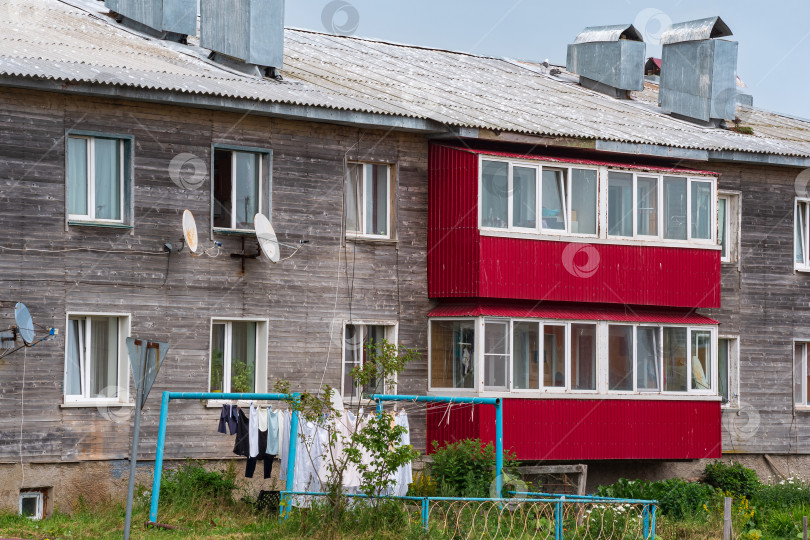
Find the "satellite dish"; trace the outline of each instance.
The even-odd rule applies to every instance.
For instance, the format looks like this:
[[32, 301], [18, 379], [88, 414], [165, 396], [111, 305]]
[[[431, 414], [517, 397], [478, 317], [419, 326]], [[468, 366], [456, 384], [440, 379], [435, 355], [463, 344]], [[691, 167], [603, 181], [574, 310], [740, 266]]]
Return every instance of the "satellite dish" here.
[[186, 209], [183, 214], [183, 233], [186, 244], [193, 255], [197, 252], [198, 246], [198, 237], [196, 223], [192, 214], [189, 210]]
[[33, 343], [35, 337], [33, 320], [27, 307], [22, 303], [17, 303], [15, 306], [15, 320], [19, 334], [27, 346]]
[[276, 263], [280, 261], [280, 250], [278, 240], [271, 224], [265, 215], [257, 213], [254, 217], [254, 224], [257, 237], [262, 252], [271, 262]]

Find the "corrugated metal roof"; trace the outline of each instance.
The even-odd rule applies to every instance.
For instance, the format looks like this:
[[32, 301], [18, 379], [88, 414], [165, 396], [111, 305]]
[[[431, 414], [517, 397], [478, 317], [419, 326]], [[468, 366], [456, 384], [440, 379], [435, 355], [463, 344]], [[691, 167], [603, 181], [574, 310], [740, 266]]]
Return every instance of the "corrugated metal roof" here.
[[732, 36], [732, 31], [720, 17], [710, 17], [707, 18], [673, 24], [670, 28], [662, 32], [660, 39], [661, 45], [669, 44], [687, 41], [704, 40], [721, 37]]
[[[118, 85], [147, 90], [157, 90], [424, 119], [452, 126], [547, 136], [579, 138], [713, 151], [751, 152], [790, 156], [810, 157], [810, 138], [785, 140], [776, 130], [751, 136], [696, 125], [667, 116], [647, 104], [614, 99], [542, 72], [531, 65], [500, 59], [299, 30], [285, 31], [284, 82], [245, 75], [207, 60], [208, 50], [152, 39], [122, 27], [103, 14], [101, 4], [86, 0], [41, 0], [35, 3], [24, 0], [3, 0], [4, 16], [0, 21], [0, 75], [92, 84]], [[802, 130], [810, 130], [810, 123], [796, 122]]]
[[448, 317], [481, 316], [574, 320], [600, 320], [622, 322], [687, 324], [720, 324], [715, 320], [690, 310], [666, 309], [655, 309], [626, 306], [591, 305], [585, 304], [573, 306], [550, 303], [503, 302], [483, 301], [482, 302], [441, 304], [429, 312], [428, 317]]
[[641, 33], [631, 24], [625, 24], [623, 25], [616, 25], [587, 27], [577, 36], [574, 42], [575, 44], [593, 42], [610, 42], [619, 41], [624, 33], [626, 39], [637, 41], [644, 41]]
[[553, 157], [534, 154], [520, 153], [516, 153], [459, 147], [454, 146], [457, 150], [478, 154], [511, 158], [560, 163], [601, 166], [605, 166], [619, 169], [636, 170], [687, 175], [714, 176], [720, 176], [716, 172], [694, 169], [641, 165], [595, 160]]

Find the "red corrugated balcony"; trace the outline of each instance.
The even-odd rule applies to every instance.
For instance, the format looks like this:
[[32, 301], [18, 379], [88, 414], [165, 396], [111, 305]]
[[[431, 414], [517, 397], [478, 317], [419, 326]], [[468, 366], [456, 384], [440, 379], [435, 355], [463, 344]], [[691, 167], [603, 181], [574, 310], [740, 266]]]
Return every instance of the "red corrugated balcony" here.
[[481, 151], [431, 144], [429, 158], [429, 184], [428, 265], [429, 295], [433, 298], [488, 298], [706, 308], [720, 307], [720, 251], [716, 237], [716, 174], [704, 171], [660, 168]]

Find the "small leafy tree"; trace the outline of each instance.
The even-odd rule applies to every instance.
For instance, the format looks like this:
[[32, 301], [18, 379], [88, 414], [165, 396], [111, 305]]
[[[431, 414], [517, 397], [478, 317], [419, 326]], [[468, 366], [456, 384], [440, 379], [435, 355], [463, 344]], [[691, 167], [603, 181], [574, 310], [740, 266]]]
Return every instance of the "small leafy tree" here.
[[[327, 478], [320, 478], [334, 521], [339, 522], [345, 510], [344, 479], [350, 466], [355, 467], [361, 476], [360, 490], [367, 495], [378, 497], [387, 493], [394, 482], [394, 471], [418, 457], [418, 453], [409, 445], [400, 445], [400, 440], [406, 429], [395, 424], [390, 414], [375, 415], [361, 426], [360, 419], [364, 410], [376, 405], [367, 396], [386, 391], [393, 391], [395, 377], [418, 355], [416, 351], [383, 340], [365, 344], [365, 361], [351, 370], [350, 374], [355, 383], [361, 389], [360, 398], [346, 407], [357, 419], [357, 426], [347, 432], [336, 428], [336, 422], [331, 421], [323, 422], [324, 417], [346, 422], [346, 411], [335, 409], [334, 389], [327, 384], [320, 393], [302, 392], [298, 400], [288, 400], [290, 408], [298, 412], [303, 421], [318, 423], [328, 432], [328, 448], [324, 457], [327, 461]], [[278, 392], [291, 394], [291, 386], [288, 381], [280, 380], [273, 385]], [[363, 463], [363, 454], [370, 455], [370, 463]], [[312, 448], [306, 443], [308, 452]]]

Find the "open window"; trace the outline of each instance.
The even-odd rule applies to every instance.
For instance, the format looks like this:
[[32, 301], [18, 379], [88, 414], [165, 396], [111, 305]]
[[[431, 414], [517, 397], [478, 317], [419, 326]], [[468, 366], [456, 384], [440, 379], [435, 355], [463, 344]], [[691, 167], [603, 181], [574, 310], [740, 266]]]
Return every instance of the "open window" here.
[[128, 402], [128, 378], [129, 370], [125, 341], [129, 334], [129, 314], [69, 314], [67, 321], [64, 380], [64, 402], [71, 403], [124, 402]]
[[261, 213], [271, 219], [271, 184], [272, 152], [268, 150], [225, 146], [215, 146], [213, 150], [212, 213], [212, 222], [215, 232], [253, 233], [254, 229], [254, 214]]
[[266, 391], [267, 383], [267, 320], [235, 319], [237, 320], [213, 319], [211, 325], [210, 359], [209, 370], [209, 391], [227, 393], [249, 393]]
[[354, 368], [364, 366], [368, 360], [369, 347], [378, 348], [385, 340], [391, 343], [396, 343], [396, 324], [345, 324], [344, 329], [343, 350], [342, 395], [345, 400], [352, 400], [367, 396], [373, 393], [395, 393], [390, 381], [373, 378], [365, 389], [352, 377], [351, 372]]
[[737, 263], [739, 255], [740, 231], [740, 197], [739, 193], [727, 192], [720, 192], [718, 196], [717, 217], [717, 239], [718, 243], [721, 247], [721, 262], [726, 263]]
[[92, 224], [111, 226], [131, 226], [131, 157], [132, 137], [93, 135], [70, 132], [67, 137], [66, 162], [68, 223], [73, 225]]
[[735, 409], [739, 406], [739, 337], [722, 336], [718, 338], [718, 349], [717, 353], [718, 363], [718, 393], [721, 398], [721, 402], [723, 407]]
[[794, 228], [794, 268], [798, 271], [806, 272], [810, 271], [810, 249], [807, 248], [810, 244], [810, 200], [797, 199], [795, 207]]

